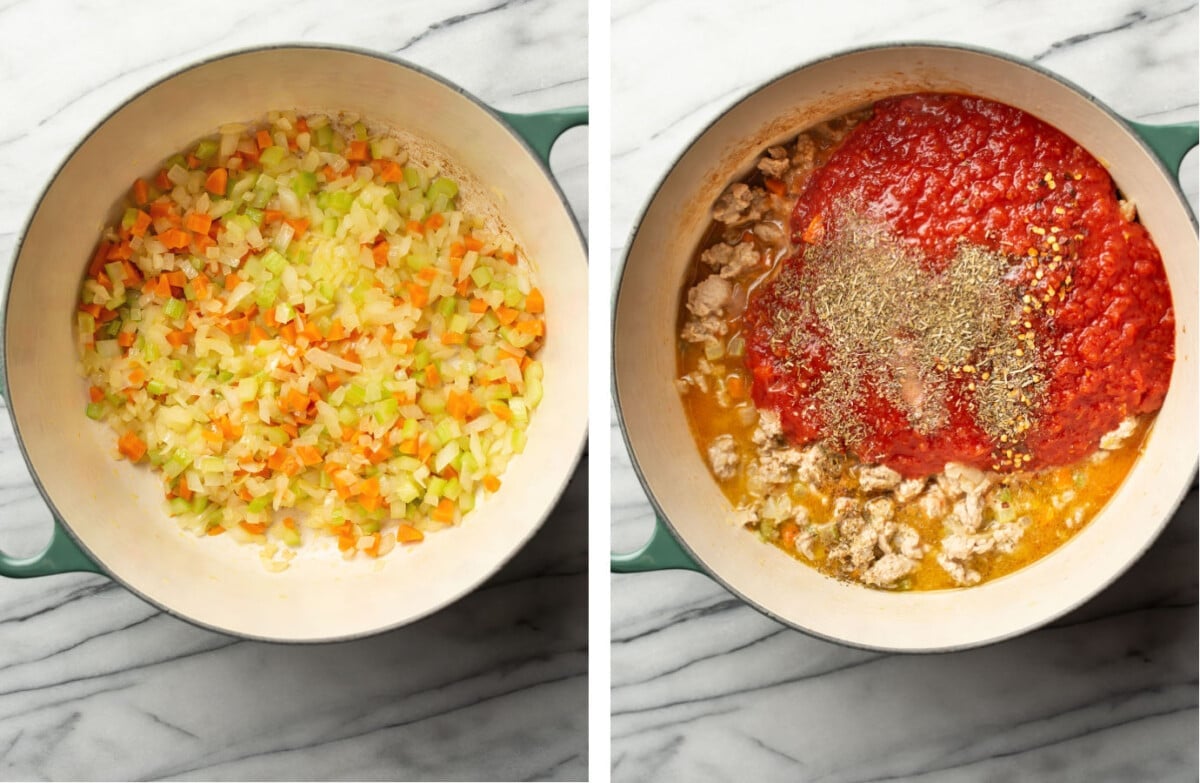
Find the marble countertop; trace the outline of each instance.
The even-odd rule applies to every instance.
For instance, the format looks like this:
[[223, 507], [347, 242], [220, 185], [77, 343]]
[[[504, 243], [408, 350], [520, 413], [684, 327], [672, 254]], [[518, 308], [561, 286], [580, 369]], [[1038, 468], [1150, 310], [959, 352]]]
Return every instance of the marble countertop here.
[[[583, 779], [587, 773], [587, 459], [554, 513], [531, 543], [485, 586], [446, 610], [407, 628], [357, 642], [310, 647], [268, 645], [213, 634], [169, 617], [104, 578], [79, 574], [0, 583], [0, 779]], [[79, 138], [132, 92], [196, 59], [257, 44], [300, 41], [342, 43], [390, 53], [437, 71], [502, 110], [531, 111], [587, 103], [587, 11], [585, 1], [390, 3], [359, 2], [153, 3], [0, 1], [0, 166], [0, 255], [6, 275], [16, 240], [36, 194]], [[14, 554], [33, 554], [49, 536], [50, 517], [24, 466], [6, 414], [0, 420], [0, 547]], [[582, 225], [586, 225], [586, 130], [569, 131], [554, 151], [552, 165]]]
[[[1197, 494], [1194, 488], [1160, 540], [1134, 568], [1095, 600], [1046, 629], [986, 649], [928, 657], [887, 655], [850, 649], [803, 635], [769, 620], [699, 573], [673, 572], [612, 576], [612, 765], [614, 781], [712, 780], [799, 781], [1183, 781], [1197, 778]], [[1193, 2], [945, 2], [745, 3], [701, 6], [681, 0], [613, 0], [612, 260], [616, 271], [634, 221], [671, 162], [703, 127], [736, 100], [778, 73], [839, 49], [902, 39], [944, 40], [986, 46], [1029, 58], [1073, 80], [1128, 117], [1154, 123], [1197, 118], [1197, 5]], [[630, 551], [646, 539], [653, 517], [612, 420], [613, 550]], [[1186, 162], [1183, 188], [1194, 210], [1197, 199], [1196, 152]]]

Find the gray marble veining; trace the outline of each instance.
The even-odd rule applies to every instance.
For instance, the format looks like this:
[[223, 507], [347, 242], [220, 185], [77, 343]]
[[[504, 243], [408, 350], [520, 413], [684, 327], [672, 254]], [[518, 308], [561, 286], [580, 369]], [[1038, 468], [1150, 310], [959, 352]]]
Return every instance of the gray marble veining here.
[[[700, 574], [681, 572], [612, 576], [612, 769], [614, 781], [1012, 781], [1185, 781], [1197, 778], [1197, 494], [1194, 488], [1162, 537], [1134, 568], [1097, 598], [1047, 629], [988, 648], [938, 656], [895, 656], [850, 649], [796, 633], [761, 615]], [[895, 40], [940, 40], [984, 46], [1028, 57], [1076, 82], [1128, 117], [1149, 122], [1193, 120], [1197, 117], [1197, 5], [1189, 2], [926, 2], [746, 3], [702, 6], [677, 0], [613, 2], [612, 150], [614, 274], [636, 217], [665, 171], [695, 134], [736, 100], [778, 73], [839, 49]], [[653, 515], [629, 462], [613, 417], [612, 510], [614, 550], [627, 551], [644, 541]], [[1196, 152], [1186, 162], [1181, 184], [1194, 210], [1197, 200]]]
[[[587, 703], [586, 458], [555, 512], [532, 542], [485, 586], [448, 609], [407, 628], [362, 641], [314, 647], [287, 647], [240, 641], [199, 629], [163, 614], [105, 578], [77, 575], [0, 582], [0, 779], [581, 779], [587, 775]], [[342, 43], [394, 54], [440, 73], [500, 109], [530, 111], [587, 103], [586, 5], [582, 0], [430, 3], [298, 2], [143, 4], [19, 0], [0, 4], [0, 174], [0, 252], [6, 276], [14, 244], [39, 190], [78, 139], [104, 115], [140, 87], [199, 58], [256, 44], [299, 41]], [[0, 421], [0, 547], [17, 554], [36, 552], [50, 531], [50, 518], [23, 464], [6, 414]], [[586, 130], [571, 130], [555, 148], [551, 165], [582, 225], [586, 225]]]

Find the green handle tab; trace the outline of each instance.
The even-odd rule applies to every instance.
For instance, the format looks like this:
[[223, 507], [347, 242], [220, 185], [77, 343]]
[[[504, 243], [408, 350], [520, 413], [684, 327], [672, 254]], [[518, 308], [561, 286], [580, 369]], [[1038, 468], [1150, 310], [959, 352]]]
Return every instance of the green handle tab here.
[[1127, 121], [1133, 130], [1140, 136], [1173, 175], [1178, 178], [1182, 161], [1188, 151], [1200, 144], [1200, 124], [1193, 122], [1159, 125], [1146, 124], [1134, 121]]
[[25, 578], [73, 572], [89, 572], [103, 574], [103, 570], [89, 558], [66, 532], [61, 523], [56, 519], [51, 540], [45, 551], [31, 557], [15, 558], [0, 552], [0, 575], [15, 578]]
[[650, 539], [643, 547], [632, 553], [610, 555], [610, 568], [613, 573], [637, 573], [650, 571], [679, 569], [705, 573], [703, 569], [675, 538], [661, 518], [656, 518], [655, 526]]
[[556, 140], [568, 129], [588, 123], [588, 109], [585, 105], [528, 114], [497, 112], [529, 145], [538, 156], [548, 165], [551, 149]]
[[[0, 552], [0, 576], [15, 578], [26, 578], [72, 572], [80, 572], [105, 573], [76, 543], [66, 531], [60, 521], [55, 519], [51, 540], [46, 549], [39, 554], [31, 557], [16, 558]], [[7, 383], [4, 374], [0, 371], [0, 392], [6, 400], [8, 395]], [[3, 368], [1, 353], [0, 355], [0, 368]]]

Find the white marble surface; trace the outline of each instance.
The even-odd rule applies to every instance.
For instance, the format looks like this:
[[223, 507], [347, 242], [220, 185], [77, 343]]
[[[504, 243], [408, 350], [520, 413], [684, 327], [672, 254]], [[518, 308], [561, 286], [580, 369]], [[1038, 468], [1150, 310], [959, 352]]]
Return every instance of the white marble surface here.
[[[163, 614], [102, 577], [74, 575], [0, 582], [0, 779], [581, 779], [587, 775], [587, 702], [586, 459], [555, 513], [525, 551], [475, 594], [413, 626], [360, 642], [314, 647], [287, 647], [245, 642], [195, 628]], [[0, 0], [0, 198], [0, 259], [7, 272], [16, 238], [38, 192], [77, 139], [132, 92], [198, 58], [261, 43], [296, 41], [343, 43], [391, 53], [439, 72], [500, 109], [530, 111], [587, 103], [586, 3], [581, 0], [402, 2], [131, 3]], [[0, 548], [32, 554], [49, 534], [50, 517], [28, 477], [5, 414], [0, 422]], [[571, 131], [554, 150], [553, 167], [582, 224], [586, 225], [586, 130]]]
[[[1094, 601], [1049, 628], [990, 648], [932, 657], [891, 656], [849, 649], [801, 635], [757, 613], [702, 575], [684, 572], [612, 576], [613, 779], [617, 781], [713, 780], [798, 781], [1194, 781], [1197, 777], [1197, 496], [1194, 489], [1161, 540], [1133, 570]], [[937, 39], [982, 45], [1029, 57], [1077, 82], [1128, 117], [1155, 123], [1197, 117], [1197, 5], [1193, 2], [955, 2], [951, 1], [694, 4], [683, 0], [613, 0], [613, 268], [617, 269], [633, 222], [668, 166], [697, 132], [734, 101], [776, 74], [840, 48], [904, 39]], [[646, 539], [653, 518], [613, 421], [613, 549], [629, 551]], [[1189, 156], [1183, 189], [1196, 208], [1196, 152]]]

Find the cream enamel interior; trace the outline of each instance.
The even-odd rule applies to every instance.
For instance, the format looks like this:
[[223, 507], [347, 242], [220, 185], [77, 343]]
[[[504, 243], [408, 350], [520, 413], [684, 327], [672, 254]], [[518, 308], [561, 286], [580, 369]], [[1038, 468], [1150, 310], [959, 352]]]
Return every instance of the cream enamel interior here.
[[[578, 360], [586, 351], [586, 256], [572, 218], [536, 158], [496, 118], [446, 84], [393, 61], [345, 50], [292, 47], [242, 53], [199, 65], [153, 87], [120, 109], [87, 139], [57, 175], [31, 222], [13, 270], [5, 324], [6, 367], [11, 407], [27, 456], [48, 499], [93, 557], [128, 586], [179, 615], [226, 632], [279, 640], [323, 640], [365, 634], [415, 620], [465, 594], [497, 569], [536, 531], [571, 477], [586, 434], [586, 372]], [[461, 526], [432, 535], [418, 547], [402, 547], [378, 561], [343, 562], [333, 549], [305, 553], [283, 574], [266, 573], [254, 547], [186, 535], [166, 516], [159, 479], [147, 469], [116, 461], [113, 434], [84, 415], [85, 387], [78, 371], [71, 325], [82, 274], [105, 220], [134, 177], [150, 171], [162, 159], [226, 122], [257, 119], [271, 109], [349, 111], [432, 142], [492, 191], [508, 226], [533, 260], [547, 303], [548, 338], [541, 356], [545, 366], [544, 398], [530, 425], [527, 450], [510, 463], [500, 491], [483, 501]]]
[[[857, 51], [815, 63], [763, 87], [729, 111], [697, 139], [671, 171], [643, 217], [625, 262], [614, 318], [615, 388], [631, 453], [655, 501], [686, 548], [722, 582], [751, 603], [797, 627], [834, 640], [881, 649], [918, 651], [962, 648], [1004, 638], [1041, 625], [1091, 597], [1132, 564], [1164, 527], [1189, 483], [1197, 460], [1197, 240], [1187, 208], [1152, 155], [1120, 124], [1084, 96], [1039, 71], [987, 53], [940, 46], [899, 46]], [[677, 300], [692, 253], [709, 221], [708, 209], [727, 184], [749, 171], [763, 148], [790, 138], [803, 128], [887, 96], [927, 90], [971, 93], [1020, 107], [1066, 132], [1109, 166], [1120, 189], [1137, 202], [1141, 218], [1161, 250], [1172, 289], [1177, 324], [1175, 365], [1169, 393], [1145, 450], [1116, 496], [1082, 532], [1046, 558], [1016, 573], [970, 589], [920, 593], [887, 593], [829, 579], [726, 521], [730, 508], [694, 444], [674, 384]]]

